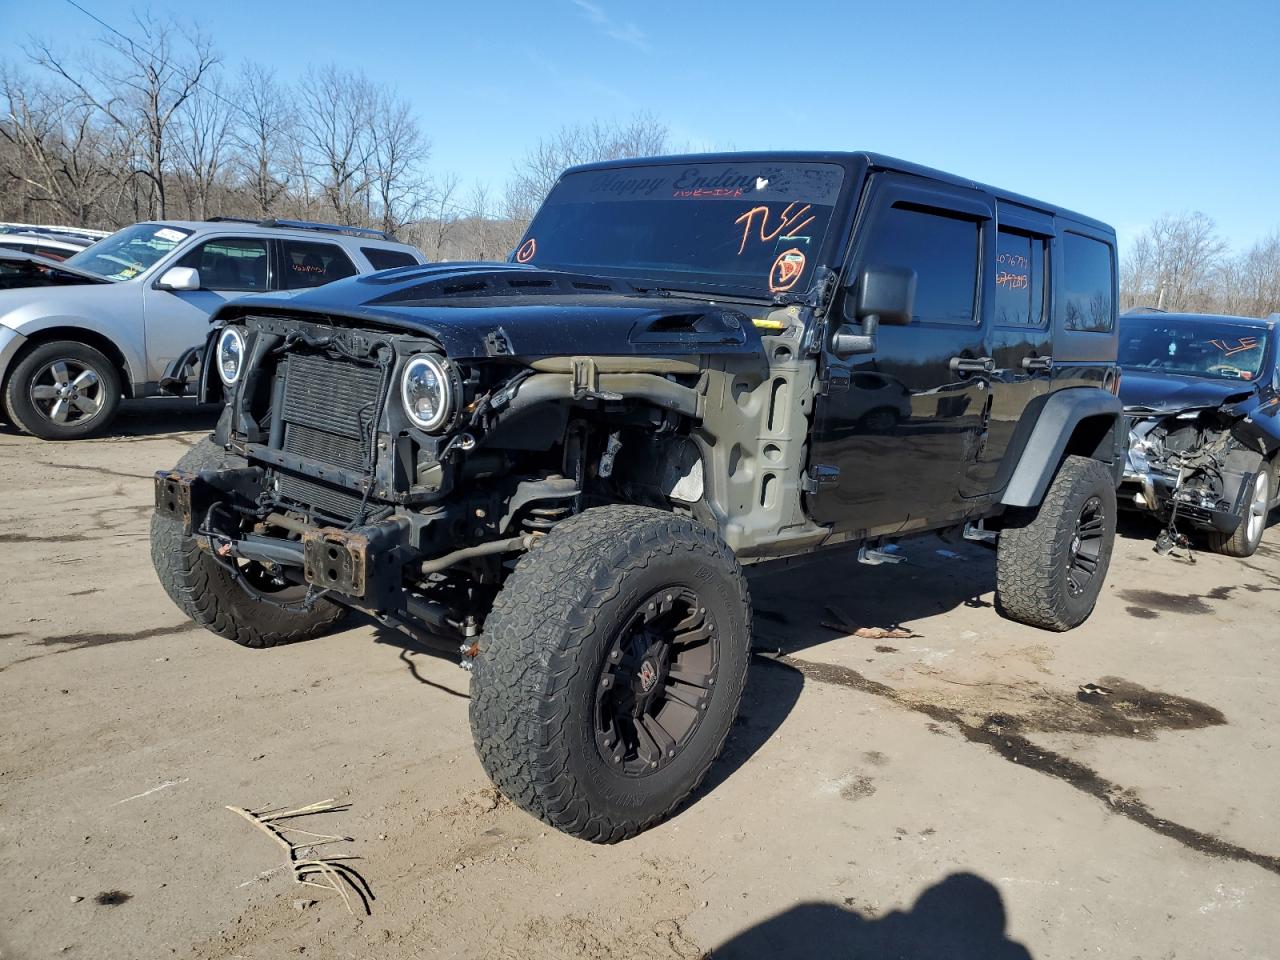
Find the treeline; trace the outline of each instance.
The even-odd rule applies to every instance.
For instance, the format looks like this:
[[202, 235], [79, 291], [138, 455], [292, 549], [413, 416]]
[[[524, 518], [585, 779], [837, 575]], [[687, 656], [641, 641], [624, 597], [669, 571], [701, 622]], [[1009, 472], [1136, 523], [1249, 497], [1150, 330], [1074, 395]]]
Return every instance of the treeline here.
[[1280, 229], [1237, 254], [1232, 254], [1226, 241], [1218, 234], [1213, 220], [1201, 212], [1160, 217], [1131, 244], [1123, 259], [1121, 273], [1121, 309], [1139, 306], [1155, 307], [1172, 312], [1199, 312], [1261, 317], [1280, 311]]
[[229, 66], [209, 36], [172, 19], [136, 16], [126, 25], [107, 26], [91, 51], [69, 51], [35, 38], [27, 41], [25, 62], [0, 65], [0, 220], [70, 224], [111, 230], [142, 219], [202, 219], [212, 216], [297, 218], [377, 227], [417, 245], [433, 259], [496, 259], [507, 255], [558, 172], [571, 163], [665, 152], [668, 128], [645, 113], [616, 123], [569, 126], [535, 144], [514, 164], [510, 180], [496, 189], [482, 182], [464, 186], [458, 175], [431, 169], [431, 138], [406, 100], [360, 72], [332, 66], [311, 67], [300, 77], [284, 78], [259, 63]]

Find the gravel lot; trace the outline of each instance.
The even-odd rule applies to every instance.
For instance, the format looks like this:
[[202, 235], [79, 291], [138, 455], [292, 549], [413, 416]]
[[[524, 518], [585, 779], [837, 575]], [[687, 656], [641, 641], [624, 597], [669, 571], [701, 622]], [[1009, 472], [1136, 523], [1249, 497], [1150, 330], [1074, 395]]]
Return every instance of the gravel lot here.
[[[0, 862], [0, 957], [177, 958], [714, 957], [1273, 957], [1280, 954], [1280, 841], [1274, 814], [1280, 786], [1280, 534], [1273, 529], [1258, 556], [1244, 563], [1199, 553], [1194, 564], [1153, 554], [1149, 529], [1126, 522], [1103, 599], [1088, 625], [1062, 636], [1004, 622], [992, 609], [993, 557], [981, 548], [927, 538], [902, 544], [909, 564], [872, 569], [843, 556], [753, 574], [758, 649], [742, 717], [707, 787], [673, 820], [620, 847], [595, 847], [552, 832], [493, 794], [472, 752], [466, 714], [468, 676], [452, 663], [364, 620], [319, 641], [262, 652], [247, 651], [189, 625], [156, 583], [147, 550], [153, 469], [171, 466], [213, 418], [175, 403], [133, 404], [110, 439], [55, 445], [0, 432]], [[332, 798], [348, 807], [297, 824], [353, 839], [318, 852], [353, 854], [376, 899], [353, 917], [334, 893], [292, 884], [279, 846], [225, 808], [298, 806]], [[911, 637], [847, 637], [851, 627], [900, 625]], [[1079, 695], [1086, 683], [1111, 691]]]

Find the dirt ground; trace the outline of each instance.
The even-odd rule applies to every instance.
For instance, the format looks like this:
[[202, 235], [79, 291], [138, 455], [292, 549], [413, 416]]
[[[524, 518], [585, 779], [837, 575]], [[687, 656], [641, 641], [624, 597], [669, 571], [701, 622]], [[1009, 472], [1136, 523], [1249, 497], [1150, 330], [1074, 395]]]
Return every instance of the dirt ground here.
[[[705, 789], [673, 820], [622, 846], [596, 847], [552, 832], [493, 794], [472, 751], [467, 720], [468, 675], [452, 663], [364, 622], [314, 642], [256, 653], [190, 626], [155, 581], [147, 548], [153, 469], [170, 466], [210, 423], [209, 413], [158, 401], [131, 407], [110, 439], [56, 445], [0, 433], [0, 958], [422, 958], [966, 957], [1256, 958], [1280, 956], [1280, 644], [1280, 530], [1250, 562], [1198, 554], [1195, 564], [1156, 556], [1142, 524], [1125, 524], [1103, 599], [1087, 626], [1062, 636], [1004, 622], [992, 608], [993, 556], [982, 548], [923, 539], [902, 544], [908, 564], [865, 567], [846, 557], [752, 575], [758, 649], [741, 718]], [[336, 893], [294, 884], [273, 841], [225, 807], [294, 807], [332, 797], [346, 808], [295, 824], [352, 839], [316, 852], [353, 855], [373, 894], [370, 913], [349, 914]], [[852, 626], [908, 627], [905, 638], [847, 637]]]

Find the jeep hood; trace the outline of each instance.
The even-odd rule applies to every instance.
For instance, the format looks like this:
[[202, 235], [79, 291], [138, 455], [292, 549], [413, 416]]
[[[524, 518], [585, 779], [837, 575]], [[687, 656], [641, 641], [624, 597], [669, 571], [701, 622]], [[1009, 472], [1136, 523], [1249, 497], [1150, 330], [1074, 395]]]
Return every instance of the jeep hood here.
[[1167, 374], [1145, 373], [1126, 368], [1121, 379], [1120, 396], [1127, 412], [1136, 413], [1168, 414], [1235, 404], [1248, 399], [1256, 393], [1255, 385], [1247, 381], [1232, 381]]
[[33, 254], [8, 250], [0, 252], [0, 290], [7, 289], [92, 284], [107, 284], [112, 282], [105, 277]]
[[406, 267], [342, 280], [298, 295], [287, 303], [267, 296], [244, 297], [222, 307], [214, 317], [215, 322], [256, 314], [380, 327], [427, 335], [438, 342], [451, 357], [460, 359], [509, 355], [529, 358], [564, 355], [662, 355], [759, 352], [761, 342], [748, 314], [770, 310], [768, 303], [746, 306], [721, 304], [644, 289], [618, 279], [543, 270], [514, 264], [461, 263]]

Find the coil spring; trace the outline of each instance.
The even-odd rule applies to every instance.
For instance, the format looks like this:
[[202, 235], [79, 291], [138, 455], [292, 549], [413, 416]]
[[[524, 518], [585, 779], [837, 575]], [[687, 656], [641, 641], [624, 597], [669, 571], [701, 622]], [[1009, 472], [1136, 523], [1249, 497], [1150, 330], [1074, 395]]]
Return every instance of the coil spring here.
[[570, 506], [532, 506], [522, 520], [522, 528], [528, 532], [540, 532], [544, 533], [557, 523], [569, 516], [571, 511]]

